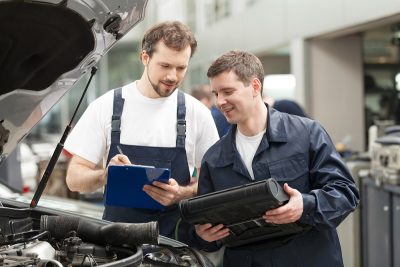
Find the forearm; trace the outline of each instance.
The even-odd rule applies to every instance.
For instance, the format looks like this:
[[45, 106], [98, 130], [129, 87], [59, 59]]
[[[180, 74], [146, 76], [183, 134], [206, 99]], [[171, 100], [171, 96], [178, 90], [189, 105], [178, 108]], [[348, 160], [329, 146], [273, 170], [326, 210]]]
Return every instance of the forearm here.
[[183, 198], [181, 199], [185, 199], [197, 196], [198, 184], [198, 180], [200, 173], [201, 168], [200, 167], [196, 167], [198, 168], [195, 168], [195, 171], [192, 176], [190, 182], [187, 186], [184, 186], [182, 187], [183, 191]]
[[181, 200], [183, 199], [187, 199], [193, 197], [197, 195], [197, 190], [198, 184], [197, 179], [193, 179], [190, 184], [186, 186], [182, 186], [180, 187], [181, 193]]
[[75, 191], [83, 193], [86, 192], [91, 192], [95, 191], [105, 185], [105, 169], [99, 169], [91, 168], [87, 166], [77, 163], [71, 162], [68, 168], [66, 179], [67, 186], [71, 191]]

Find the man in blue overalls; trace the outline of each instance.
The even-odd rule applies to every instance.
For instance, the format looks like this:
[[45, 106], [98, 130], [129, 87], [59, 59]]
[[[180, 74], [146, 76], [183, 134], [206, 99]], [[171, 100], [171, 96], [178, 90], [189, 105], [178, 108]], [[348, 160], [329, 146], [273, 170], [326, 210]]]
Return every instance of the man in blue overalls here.
[[[166, 207], [162, 210], [138, 209], [106, 205], [103, 218], [110, 221], [129, 222], [139, 222], [158, 221], [161, 234], [184, 242], [188, 242], [186, 235], [188, 231], [183, 223], [179, 223], [179, 213], [176, 205], [180, 200], [197, 195], [197, 179], [191, 176], [195, 169], [199, 169], [203, 155], [210, 146], [218, 140], [218, 133], [209, 110], [194, 98], [176, 89], [183, 80], [190, 59], [195, 51], [197, 44], [193, 34], [186, 25], [176, 21], [157, 24], [146, 32], [142, 41], [141, 60], [144, 66], [144, 71], [140, 79], [121, 88], [110, 91], [91, 103], [74, 128], [66, 142], [65, 148], [74, 155], [70, 163], [67, 174], [67, 185], [72, 191], [91, 192], [100, 188], [106, 184], [108, 165], [139, 164], [171, 169], [171, 178], [168, 183], [154, 182], [150, 185], [143, 186], [143, 190], [155, 200]], [[118, 147], [124, 154], [119, 154]]]
[[[336, 267], [343, 266], [341, 250], [336, 228], [350, 212], [354, 211], [359, 201], [359, 193], [347, 168], [337, 152], [328, 135], [319, 123], [310, 119], [283, 113], [267, 106], [262, 99], [262, 89], [264, 74], [263, 66], [258, 58], [252, 54], [240, 51], [231, 51], [224, 54], [213, 62], [207, 73], [213, 90], [217, 97], [217, 104], [229, 122], [233, 125], [229, 132], [207, 151], [203, 159], [199, 181], [198, 195], [200, 195], [273, 177], [282, 185], [289, 198], [288, 203], [278, 208], [264, 212], [263, 219], [269, 224], [285, 224], [297, 221], [309, 225], [311, 229], [299, 234], [287, 242], [274, 242], [265, 240], [236, 247], [226, 248], [224, 254], [224, 266], [272, 266], [276, 267], [297, 266], [317, 267], [324, 266]], [[199, 246], [206, 250], [212, 251], [218, 249], [221, 244], [219, 240], [229, 235], [229, 229], [222, 225], [201, 224], [196, 226], [197, 240]]]

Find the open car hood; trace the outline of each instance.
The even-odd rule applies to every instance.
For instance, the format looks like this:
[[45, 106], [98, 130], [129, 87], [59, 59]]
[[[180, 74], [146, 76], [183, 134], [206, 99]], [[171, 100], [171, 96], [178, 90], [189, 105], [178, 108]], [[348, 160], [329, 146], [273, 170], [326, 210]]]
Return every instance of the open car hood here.
[[64, 0], [20, 1], [0, 0], [0, 151], [0, 164], [13, 150], [17, 145], [43, 117], [78, 80], [89, 71], [113, 45], [132, 28], [143, 19], [147, 0]]

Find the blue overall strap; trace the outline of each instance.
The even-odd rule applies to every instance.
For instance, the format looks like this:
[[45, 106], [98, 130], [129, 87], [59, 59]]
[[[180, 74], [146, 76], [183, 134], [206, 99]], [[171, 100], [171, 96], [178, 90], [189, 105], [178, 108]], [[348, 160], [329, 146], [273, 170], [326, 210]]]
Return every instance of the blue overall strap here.
[[124, 100], [122, 97], [122, 88], [119, 88], [114, 90], [113, 111], [111, 126], [111, 143], [120, 143], [120, 138], [121, 132], [120, 128], [121, 124], [121, 117], [124, 104]]
[[185, 96], [184, 93], [178, 90], [178, 94], [177, 113], [177, 132], [176, 147], [181, 148], [185, 148], [186, 128], [186, 122], [185, 118], [186, 114], [185, 100]]

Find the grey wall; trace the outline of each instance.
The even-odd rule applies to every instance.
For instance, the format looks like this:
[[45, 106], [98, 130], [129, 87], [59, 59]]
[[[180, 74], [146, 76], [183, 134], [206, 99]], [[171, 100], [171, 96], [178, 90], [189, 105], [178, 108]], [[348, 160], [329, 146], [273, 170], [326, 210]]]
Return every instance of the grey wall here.
[[361, 36], [356, 35], [330, 40], [312, 40], [309, 47], [310, 59], [309, 69], [310, 73], [310, 79], [309, 110], [314, 118], [321, 122], [329, 133], [334, 141], [337, 142], [347, 138], [351, 139], [350, 148], [363, 152], [365, 139], [364, 134], [363, 92], [361, 48]]
[[[396, 0], [333, 0], [329, 1], [309, 0], [260, 0], [251, 7], [238, 10], [230, 17], [221, 21], [210, 27], [205, 27], [197, 33], [199, 48], [191, 64], [208, 63], [224, 51], [235, 49], [245, 49], [254, 53], [262, 53], [288, 43], [294, 38], [309, 38], [345, 29], [380, 19], [386, 17], [400, 14], [400, 1]], [[239, 0], [233, 0], [232, 5], [236, 5]]]
[[265, 56], [259, 56], [260, 59], [263, 65], [264, 69], [266, 75], [271, 74], [289, 74], [291, 73], [290, 66], [290, 56], [288, 55], [269, 55]]

